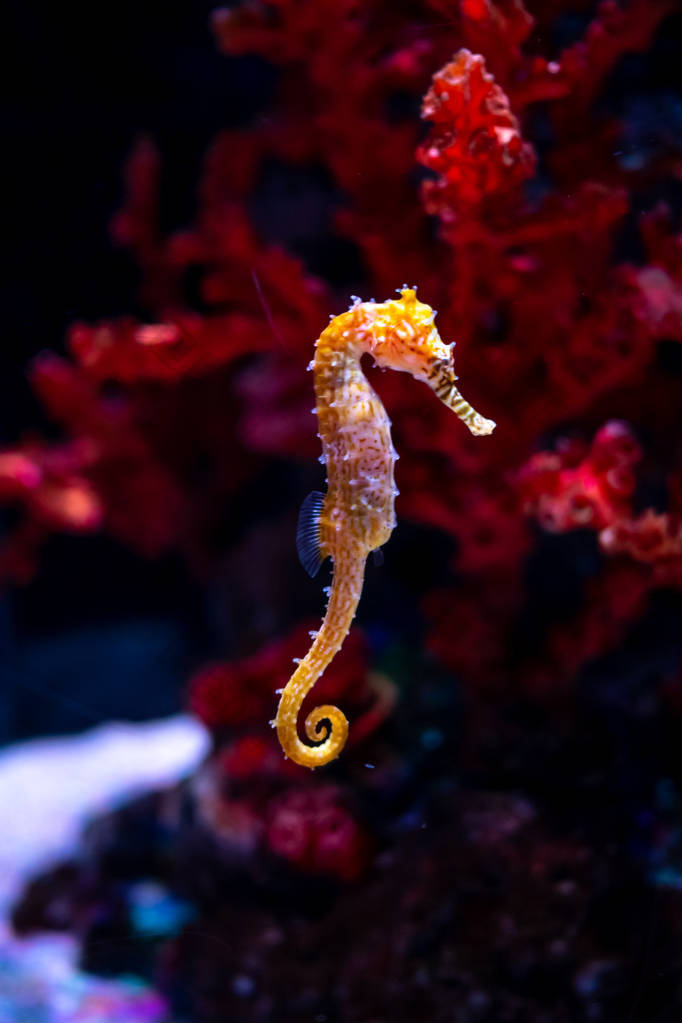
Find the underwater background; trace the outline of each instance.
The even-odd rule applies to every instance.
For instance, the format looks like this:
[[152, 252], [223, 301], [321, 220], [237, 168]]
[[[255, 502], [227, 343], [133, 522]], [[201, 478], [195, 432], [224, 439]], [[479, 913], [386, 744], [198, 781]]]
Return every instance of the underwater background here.
[[[682, 310], [680, 8], [673, 0], [543, 0], [261, 0], [216, 10], [214, 4], [11, 5], [10, 46], [19, 59], [6, 116], [7, 222], [0, 430], [0, 740], [0, 1021], [87, 1023], [251, 1021], [525, 1023], [673, 1023], [682, 1017]], [[320, 623], [329, 568], [311, 580], [296, 559], [296, 520], [304, 496], [324, 485], [309, 363], [317, 336], [357, 296], [386, 301], [406, 282], [434, 309], [468, 398], [498, 425], [492, 438], [473, 438], [424, 386], [402, 375], [365, 367], [394, 424], [398, 524], [378, 566], [370, 558], [355, 626], [313, 694], [348, 714], [350, 738], [338, 761], [313, 773], [284, 759], [270, 724], [282, 688]]]

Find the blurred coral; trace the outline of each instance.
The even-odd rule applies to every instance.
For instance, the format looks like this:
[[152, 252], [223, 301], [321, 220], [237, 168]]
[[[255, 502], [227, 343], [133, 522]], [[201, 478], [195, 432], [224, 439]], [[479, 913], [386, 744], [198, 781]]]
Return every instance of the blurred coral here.
[[435, 75], [422, 107], [422, 116], [434, 125], [418, 154], [420, 161], [437, 175], [424, 183], [422, 194], [426, 211], [436, 215], [446, 224], [464, 217], [491, 215], [490, 209], [485, 210], [486, 199], [490, 197], [499, 206], [509, 206], [523, 181], [534, 175], [535, 157], [532, 146], [521, 138], [518, 120], [511, 112], [507, 96], [486, 69], [483, 57], [463, 49], [456, 54], [454, 60]]
[[368, 863], [369, 845], [366, 833], [339, 801], [340, 793], [334, 786], [319, 786], [314, 789], [292, 790], [273, 804], [267, 824], [266, 839], [272, 852], [304, 871], [313, 874], [326, 874], [347, 882], [356, 880], [364, 871]]
[[562, 444], [556, 453], [542, 452], [534, 455], [519, 473], [519, 488], [524, 511], [536, 516], [543, 528], [555, 532], [587, 527], [599, 530], [628, 515], [635, 484], [634, 469], [641, 457], [641, 449], [627, 424], [614, 421], [599, 429], [588, 452], [582, 452], [580, 445], [569, 441]]

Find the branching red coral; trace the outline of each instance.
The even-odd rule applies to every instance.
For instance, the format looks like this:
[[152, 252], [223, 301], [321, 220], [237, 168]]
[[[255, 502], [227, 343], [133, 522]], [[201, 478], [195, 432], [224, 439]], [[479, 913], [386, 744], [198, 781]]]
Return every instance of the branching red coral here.
[[422, 193], [426, 210], [448, 224], [462, 216], [486, 215], [485, 205], [498, 207], [514, 201], [520, 185], [534, 174], [535, 158], [532, 147], [521, 138], [518, 121], [511, 112], [507, 98], [500, 87], [486, 70], [483, 58], [464, 49], [459, 51], [451, 62], [436, 74], [424, 100], [421, 115], [434, 125], [418, 153], [419, 160], [438, 175], [436, 180], [424, 182]]
[[[682, 247], [671, 213], [655, 191], [665, 176], [679, 177], [679, 153], [667, 134], [654, 157], [623, 158], [625, 125], [608, 94], [609, 77], [623, 54], [645, 51], [673, 3], [663, 0], [601, 3], [580, 39], [560, 53], [549, 49], [555, 23], [571, 6], [560, 0], [532, 5], [516, 0], [367, 1], [263, 0], [216, 11], [212, 29], [225, 55], [256, 54], [277, 66], [277, 90], [266, 115], [220, 135], [206, 154], [194, 218], [181, 229], [164, 235], [158, 211], [162, 161], [149, 138], [138, 142], [126, 171], [127, 197], [111, 224], [114, 241], [128, 250], [142, 272], [138, 315], [71, 328], [66, 359], [43, 355], [31, 371], [31, 384], [64, 438], [49, 444], [31, 437], [0, 452], [0, 496], [18, 520], [0, 552], [0, 574], [24, 581], [37, 569], [40, 545], [53, 530], [88, 534], [98, 528], [147, 556], [177, 549], [214, 581], [233, 538], [221, 524], [252, 495], [245, 488], [285, 460], [292, 488], [315, 474], [318, 446], [310, 415], [313, 388], [305, 367], [328, 317], [346, 307], [350, 280], [365, 299], [387, 295], [404, 281], [419, 284], [420, 296], [437, 310], [440, 334], [456, 343], [457, 371], [471, 383], [471, 399], [499, 423], [490, 443], [478, 446], [452, 427], [448, 413], [397, 377], [368, 371], [394, 422], [399, 518], [448, 535], [454, 550], [437, 588], [414, 596], [424, 613], [428, 647], [466, 686], [517, 684], [537, 697], [569, 682], [589, 662], [618, 643], [656, 585], [680, 585], [680, 469], [669, 442], [680, 431], [679, 375], [662, 367], [672, 344], [682, 341]], [[257, 844], [269, 830], [284, 850], [291, 820], [308, 836], [322, 811], [308, 802], [247, 806], [229, 788], [245, 782], [287, 786], [301, 777], [271, 758], [271, 735], [261, 729], [307, 637], [297, 633], [257, 655], [204, 669], [190, 683], [190, 705], [221, 740], [215, 771], [231, 792], [221, 811], [225, 832]], [[548, 533], [593, 530], [599, 539], [580, 611], [546, 623], [533, 649], [527, 637], [528, 559], [538, 552], [532, 518]], [[392, 707], [396, 689], [370, 670], [369, 653], [351, 637], [317, 695], [355, 710], [351, 741], [367, 739]], [[304, 261], [282, 225], [270, 223], [260, 207], [266, 175], [312, 172], [324, 177], [322, 227], [312, 228]], [[352, 876], [356, 835], [344, 817], [339, 824], [344, 853], [327, 872]], [[312, 872], [331, 862], [305, 838], [300, 852], [278, 854]], [[286, 509], [265, 509], [267, 531], [294, 520], [293, 495]], [[326, 281], [320, 257], [328, 244], [343, 253]], [[287, 628], [270, 606], [263, 617], [270, 631]]]

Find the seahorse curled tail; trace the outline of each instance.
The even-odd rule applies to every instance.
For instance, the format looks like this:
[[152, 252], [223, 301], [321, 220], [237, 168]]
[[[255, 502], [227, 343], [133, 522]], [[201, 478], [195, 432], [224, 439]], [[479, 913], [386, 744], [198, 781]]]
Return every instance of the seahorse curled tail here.
[[306, 656], [301, 660], [282, 693], [275, 721], [279, 740], [285, 755], [300, 765], [312, 768], [325, 765], [337, 757], [345, 745], [349, 729], [348, 720], [340, 709], [331, 705], [320, 705], [309, 713], [304, 724], [305, 733], [309, 740], [321, 744], [312, 746], [303, 742], [298, 735], [297, 723], [304, 699], [341, 647], [353, 621], [363, 586], [365, 558], [361, 551], [343, 553], [335, 564], [328, 605], [323, 622]]

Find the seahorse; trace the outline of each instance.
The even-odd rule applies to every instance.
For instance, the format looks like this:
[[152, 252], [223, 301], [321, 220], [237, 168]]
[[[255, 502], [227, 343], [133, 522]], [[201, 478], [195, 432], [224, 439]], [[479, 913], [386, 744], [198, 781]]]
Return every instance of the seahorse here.
[[350, 725], [341, 709], [330, 705], [318, 706], [307, 716], [304, 727], [310, 745], [300, 740], [297, 724], [303, 700], [342, 645], [354, 619], [362, 590], [366, 558], [385, 544], [396, 524], [394, 466], [398, 457], [392, 445], [389, 415], [361, 369], [360, 358], [368, 352], [379, 366], [406, 372], [427, 383], [445, 405], [454, 411], [474, 435], [490, 435], [496, 423], [479, 415], [458, 392], [454, 370], [453, 345], [444, 344], [434, 324], [435, 310], [417, 299], [415, 286], [399, 288], [400, 298], [380, 303], [362, 302], [356, 297], [348, 311], [334, 317], [316, 342], [315, 356], [309, 367], [314, 373], [316, 408], [323, 453], [320, 459], [327, 469], [327, 493], [312, 492], [303, 503], [298, 521], [297, 548], [303, 567], [314, 577], [327, 556], [333, 559], [333, 577], [324, 619], [306, 656], [302, 658], [282, 693], [274, 721], [284, 754], [300, 765], [315, 768], [336, 759], [346, 742]]

